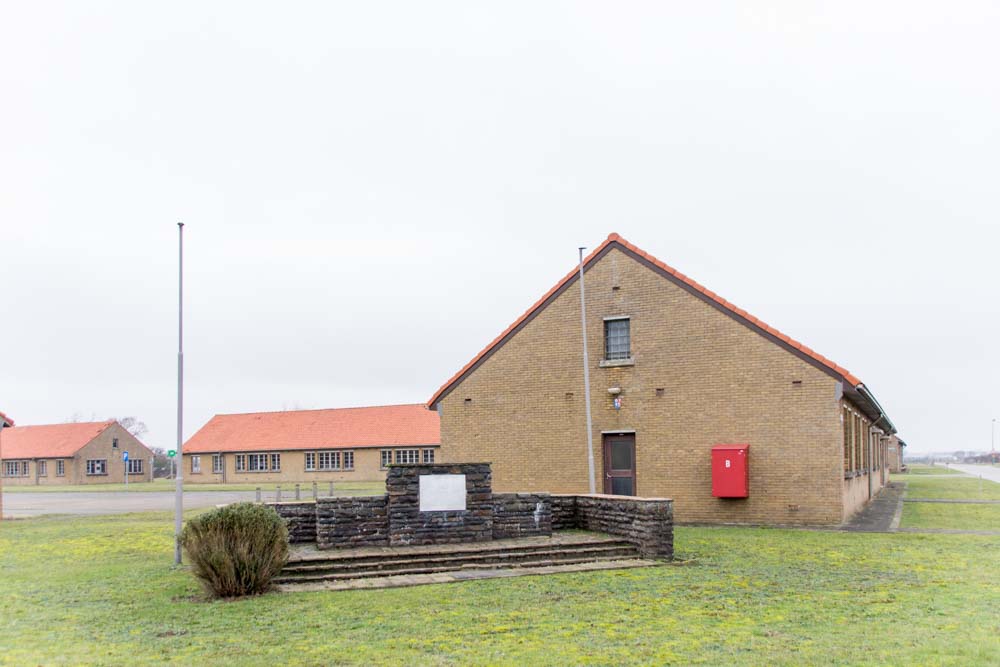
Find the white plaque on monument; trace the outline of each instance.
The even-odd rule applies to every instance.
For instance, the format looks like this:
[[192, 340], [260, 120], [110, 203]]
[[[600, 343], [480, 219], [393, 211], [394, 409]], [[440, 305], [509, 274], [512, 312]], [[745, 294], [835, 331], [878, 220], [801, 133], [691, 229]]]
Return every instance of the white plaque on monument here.
[[421, 512], [436, 511], [466, 511], [466, 476], [462, 474], [419, 475], [419, 508]]

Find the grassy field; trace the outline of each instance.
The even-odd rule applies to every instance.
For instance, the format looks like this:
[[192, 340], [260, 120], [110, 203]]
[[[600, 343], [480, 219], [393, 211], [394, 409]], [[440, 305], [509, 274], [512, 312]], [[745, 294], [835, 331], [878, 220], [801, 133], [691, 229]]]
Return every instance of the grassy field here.
[[995, 568], [1000, 536], [873, 534], [743, 528], [678, 528], [676, 534], [677, 555], [689, 563], [647, 569], [482, 581], [391, 590], [278, 594], [232, 602], [206, 602], [188, 571], [171, 568], [172, 531], [169, 514], [150, 513], [89, 518], [42, 518], [0, 524], [0, 664], [210, 664], [275, 665], [317, 664], [540, 665], [702, 664], [717, 665], [887, 664], [994, 665], [1000, 652], [1000, 572]]
[[931, 475], [954, 474], [961, 474], [959, 471], [948, 468], [941, 464], [933, 465], [933, 466], [925, 464], [914, 464], [908, 466], [908, 471], [907, 475]]
[[948, 478], [909, 478], [905, 476], [893, 476], [892, 480], [897, 482], [901, 479], [907, 483], [907, 498], [954, 499], [977, 499], [1000, 500], [1000, 484], [987, 480], [980, 480], [974, 477], [962, 475]]
[[[3, 493], [72, 492], [173, 492], [175, 488], [174, 480], [157, 479], [152, 482], [142, 483], [122, 484], [17, 486], [4, 484]], [[256, 484], [184, 484], [184, 492], [213, 491], [254, 491], [257, 487], [272, 495], [278, 485], [272, 482]], [[384, 494], [385, 486], [383, 481], [373, 482], [334, 482], [335, 493], [345, 495]], [[312, 482], [300, 482], [302, 498], [311, 497]], [[281, 483], [282, 492], [290, 499], [294, 491], [294, 483]], [[329, 482], [319, 482], [318, 487], [319, 495], [327, 495], [329, 491]]]
[[[1000, 531], [1000, 505], [923, 503], [906, 503], [900, 524], [904, 528], [937, 528]], [[996, 557], [1000, 560], [1000, 554]]]

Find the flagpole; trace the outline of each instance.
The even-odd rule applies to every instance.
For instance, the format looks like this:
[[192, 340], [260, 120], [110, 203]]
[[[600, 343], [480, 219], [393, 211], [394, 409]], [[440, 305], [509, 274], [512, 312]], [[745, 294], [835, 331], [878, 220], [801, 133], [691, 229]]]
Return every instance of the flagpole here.
[[591, 408], [591, 397], [589, 371], [589, 360], [587, 339], [583, 252], [585, 248], [579, 247], [579, 274], [581, 305], [581, 315], [583, 346], [583, 364], [585, 391], [585, 400], [589, 486], [590, 494], [596, 494], [595, 466], [593, 444], [593, 434]]
[[183, 428], [183, 232], [184, 222], [178, 222], [179, 242], [178, 326], [177, 411], [176, 458], [178, 462], [176, 466], [175, 489], [175, 565], [180, 565], [182, 561], [181, 536], [183, 517], [183, 467], [182, 450]]

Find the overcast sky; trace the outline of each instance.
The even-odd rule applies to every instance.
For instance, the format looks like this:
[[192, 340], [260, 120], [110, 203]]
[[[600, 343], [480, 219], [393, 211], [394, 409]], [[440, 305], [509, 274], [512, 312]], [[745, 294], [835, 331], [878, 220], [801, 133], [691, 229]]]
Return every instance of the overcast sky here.
[[105, 3], [5, 2], [0, 9], [0, 279], [2, 294], [0, 408], [22, 425], [135, 414], [149, 425], [148, 444], [170, 448], [175, 438], [177, 224], [186, 222], [186, 437], [216, 413], [425, 402], [434, 390], [574, 266], [577, 246], [596, 247], [612, 230], [857, 374], [876, 393], [912, 451], [989, 448], [991, 418], [1000, 416], [1000, 202], [1000, 4], [990, 2], [564, 3], [271, 3]]

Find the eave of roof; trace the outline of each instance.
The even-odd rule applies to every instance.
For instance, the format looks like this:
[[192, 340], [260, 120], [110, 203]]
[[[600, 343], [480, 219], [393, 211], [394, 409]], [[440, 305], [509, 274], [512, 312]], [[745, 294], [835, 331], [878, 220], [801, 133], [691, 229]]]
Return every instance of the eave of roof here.
[[[625, 240], [618, 234], [612, 232], [584, 261], [584, 271], [615, 247], [645, 265], [698, 298], [774, 342], [853, 389], [863, 387], [862, 381], [845, 368], [774, 328], [685, 275]], [[430, 410], [468, 375], [505, 343], [552, 301], [579, 278], [579, 270], [575, 269], [567, 274], [552, 288], [460, 370], [441, 386], [426, 404]], [[873, 410], [882, 411], [876, 402], [874, 406], [865, 405]], [[868, 404], [867, 400], [859, 398], [859, 402]]]
[[14, 427], [16, 425], [14, 421], [4, 413], [0, 411], [0, 426]]
[[67, 458], [74, 455], [116, 422], [112, 420], [99, 422], [73, 422], [61, 424], [33, 425], [14, 427], [5, 430], [3, 436], [3, 459]]

